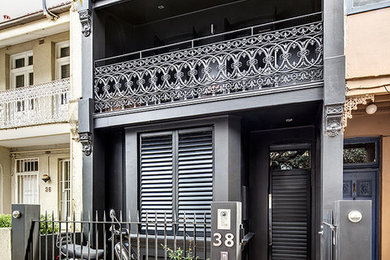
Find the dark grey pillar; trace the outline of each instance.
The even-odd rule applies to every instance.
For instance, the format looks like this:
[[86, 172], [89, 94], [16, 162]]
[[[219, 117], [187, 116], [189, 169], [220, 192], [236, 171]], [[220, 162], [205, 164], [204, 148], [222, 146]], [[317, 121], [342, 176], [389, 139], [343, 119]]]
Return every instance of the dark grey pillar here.
[[81, 44], [82, 62], [81, 66], [82, 80], [82, 97], [79, 103], [79, 131], [80, 141], [83, 146], [83, 211], [86, 215], [87, 212], [92, 212], [93, 208], [93, 123], [92, 119], [93, 107], [93, 29], [91, 3], [89, 0], [79, 2], [79, 15], [82, 28], [82, 40]]
[[[321, 191], [322, 214], [320, 222], [332, 222], [333, 210], [334, 201], [342, 200], [343, 168], [343, 141], [342, 122], [343, 106], [345, 98], [345, 67], [344, 44], [344, 1], [336, 0], [323, 0], [324, 40], [324, 102], [321, 141], [321, 181], [322, 193]], [[331, 255], [326, 252], [330, 252], [331, 246], [326, 239], [329, 235], [329, 229], [324, 229], [325, 234], [322, 236], [321, 245], [321, 259], [330, 259]], [[321, 231], [320, 225], [318, 226], [316, 231]]]
[[218, 119], [215, 124], [215, 161], [214, 201], [242, 201], [241, 194], [241, 127], [240, 118], [229, 116], [229, 117]]
[[342, 153], [343, 142], [342, 121], [343, 106], [345, 99], [345, 67], [344, 44], [344, 12], [343, 1], [335, 0], [324, 0], [324, 111], [322, 141], [322, 181], [323, 186], [322, 201], [324, 210], [332, 209], [334, 201], [342, 199], [342, 174], [343, 170]]
[[13, 204], [12, 207], [12, 232], [11, 236], [12, 252], [12, 259], [14, 260], [37, 259], [38, 255], [39, 226], [39, 223], [33, 223], [33, 220], [39, 220], [40, 216], [40, 205]]
[[241, 244], [240, 229], [242, 222], [242, 206], [240, 202], [213, 202], [211, 206], [211, 253], [211, 259], [220, 260], [241, 260]]

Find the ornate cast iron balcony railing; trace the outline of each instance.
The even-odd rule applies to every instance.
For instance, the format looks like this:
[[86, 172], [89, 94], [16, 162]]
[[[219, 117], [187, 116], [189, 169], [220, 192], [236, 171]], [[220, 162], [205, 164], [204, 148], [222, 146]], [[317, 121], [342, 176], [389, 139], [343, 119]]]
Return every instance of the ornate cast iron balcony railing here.
[[29, 126], [49, 123], [62, 122], [67, 121], [68, 111], [68, 101], [70, 81], [69, 79], [64, 79], [43, 84], [0, 92], [0, 129], [12, 128], [25, 126]]
[[143, 58], [136, 59], [110, 65], [96, 66], [95, 71], [94, 89], [95, 107], [96, 112], [114, 111], [129, 108], [136, 108], [164, 103], [206, 98], [214, 96], [233, 95], [240, 92], [259, 91], [266, 89], [321, 81], [323, 77], [323, 34], [322, 21], [288, 28], [255, 34], [254, 27], [249, 28], [252, 35], [201, 46]]

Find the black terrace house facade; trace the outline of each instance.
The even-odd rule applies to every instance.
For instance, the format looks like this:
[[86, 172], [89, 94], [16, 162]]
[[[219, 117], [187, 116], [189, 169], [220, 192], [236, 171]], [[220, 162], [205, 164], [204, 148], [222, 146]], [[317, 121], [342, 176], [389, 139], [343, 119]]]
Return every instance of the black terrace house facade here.
[[342, 200], [343, 146], [342, 119], [345, 88], [343, 1], [339, 0], [195, 0], [83, 0], [79, 7], [79, 12], [82, 29], [82, 98], [79, 102], [79, 134], [83, 147], [83, 212], [108, 209], [122, 210], [125, 216], [134, 220], [145, 219], [147, 214], [156, 214], [157, 218], [179, 219], [186, 214], [205, 215], [210, 222], [211, 203], [217, 201], [237, 201], [242, 203], [242, 224], [245, 232], [256, 234], [243, 252], [243, 259], [325, 259], [330, 250], [322, 242], [323, 223], [332, 213], [335, 201]]

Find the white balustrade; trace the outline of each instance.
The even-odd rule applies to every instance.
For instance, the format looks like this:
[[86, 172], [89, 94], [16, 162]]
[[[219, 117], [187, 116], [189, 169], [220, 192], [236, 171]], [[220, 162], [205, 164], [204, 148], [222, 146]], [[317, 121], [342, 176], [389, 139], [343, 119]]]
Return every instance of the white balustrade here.
[[36, 85], [0, 92], [0, 129], [14, 128], [18, 127], [38, 125], [43, 124], [61, 122], [66, 122], [68, 119], [68, 111], [70, 79], [69, 78]]

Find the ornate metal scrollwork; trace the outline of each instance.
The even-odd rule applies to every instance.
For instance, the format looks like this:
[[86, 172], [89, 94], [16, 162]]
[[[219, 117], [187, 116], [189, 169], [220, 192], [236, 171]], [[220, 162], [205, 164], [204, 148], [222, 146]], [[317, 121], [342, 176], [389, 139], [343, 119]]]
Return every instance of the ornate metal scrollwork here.
[[333, 137], [337, 136], [338, 135], [342, 132], [342, 128], [343, 108], [343, 104], [334, 104], [332, 105], [327, 105], [325, 108], [325, 114], [326, 132], [328, 136]]
[[79, 10], [79, 16], [82, 27], [82, 32], [85, 37], [88, 37], [91, 33], [91, 12], [89, 9]]
[[225, 95], [233, 95], [237, 93], [248, 91], [259, 91], [263, 89], [319, 81], [323, 80], [323, 49], [322, 22], [317, 22], [289, 28], [257, 34], [251, 36], [214, 43], [198, 47], [171, 52], [110, 65], [96, 66], [94, 84], [95, 112], [111, 111], [145, 106]]
[[374, 94], [366, 94], [366, 95], [351, 97], [347, 97], [345, 103], [344, 107], [343, 124], [343, 132], [347, 126], [347, 123], [348, 119], [352, 119], [352, 110], [357, 110], [359, 104], [361, 104], [366, 105], [369, 100], [371, 100], [373, 103], [375, 100]]
[[83, 155], [89, 156], [91, 154], [92, 150], [92, 134], [88, 132], [83, 132], [85, 133], [79, 133], [79, 140], [82, 145], [82, 152], [85, 154]]

